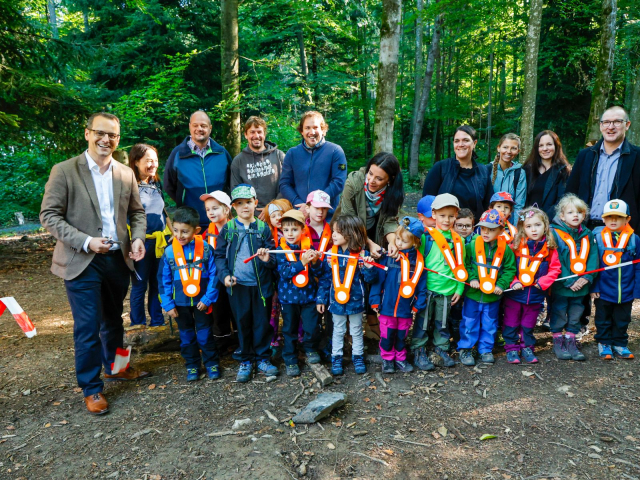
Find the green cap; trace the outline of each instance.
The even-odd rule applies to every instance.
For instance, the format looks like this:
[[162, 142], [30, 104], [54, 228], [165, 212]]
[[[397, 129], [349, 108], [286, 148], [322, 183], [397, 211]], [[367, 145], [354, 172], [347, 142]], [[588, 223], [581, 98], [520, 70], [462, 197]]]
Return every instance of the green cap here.
[[232, 190], [231, 195], [231, 201], [232, 203], [239, 199], [247, 199], [256, 198], [256, 192], [253, 186], [246, 184], [239, 184]]

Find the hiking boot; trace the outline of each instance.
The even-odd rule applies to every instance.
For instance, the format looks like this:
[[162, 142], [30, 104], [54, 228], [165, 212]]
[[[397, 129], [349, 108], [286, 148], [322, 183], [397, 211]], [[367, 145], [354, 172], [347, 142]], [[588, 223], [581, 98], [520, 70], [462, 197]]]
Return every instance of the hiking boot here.
[[193, 381], [197, 381], [199, 378], [199, 369], [197, 368], [187, 368], [187, 375], [186, 380], [189, 382]]
[[492, 364], [495, 363], [494, 357], [492, 353], [491, 352], [487, 352], [482, 354], [481, 355], [481, 361], [484, 363]]
[[399, 360], [395, 360], [395, 365], [399, 371], [406, 373], [412, 372], [413, 371], [413, 367], [410, 363], [405, 360], [401, 361]]
[[352, 356], [352, 360], [355, 370], [356, 374], [362, 374], [366, 373], [366, 366], [364, 360], [364, 355], [354, 355]]
[[319, 354], [315, 351], [310, 351], [312, 352], [307, 352], [306, 357], [307, 359], [307, 363], [312, 364], [317, 364], [321, 362], [321, 359]]
[[344, 373], [343, 370], [343, 359], [342, 355], [336, 355], [332, 357], [331, 375], [341, 375]]
[[620, 358], [625, 359], [634, 359], [634, 355], [633, 354], [627, 347], [613, 346], [613, 355]]
[[252, 363], [249, 361], [245, 361], [240, 363], [236, 379], [236, 382], [241, 383], [245, 383], [249, 381], [251, 377], [252, 371]]
[[293, 364], [291, 365], [286, 365], [286, 375], [289, 376], [293, 377], [301, 375], [300, 374], [300, 369], [298, 364]]
[[395, 368], [394, 361], [390, 360], [383, 360], [382, 363], [382, 373], [395, 373]]
[[476, 363], [473, 355], [473, 351], [470, 349], [461, 349], [459, 353], [461, 363], [466, 366], [475, 366]]
[[434, 349], [434, 353], [439, 356], [442, 360], [443, 364], [443, 366], [448, 368], [456, 366], [455, 365], [455, 361], [451, 358], [447, 352], [443, 350], [439, 347], [435, 347]]
[[269, 360], [264, 360], [260, 361], [257, 367], [258, 371], [266, 375], [267, 376], [275, 376], [279, 374], [279, 371], [277, 367], [272, 364]]
[[221, 374], [218, 365], [211, 365], [213, 366], [206, 367], [208, 378], [213, 380], [218, 379], [220, 378]]
[[525, 362], [530, 364], [533, 363], [538, 363], [538, 359], [535, 355], [533, 351], [530, 347], [526, 347], [522, 349], [522, 357]]
[[576, 341], [575, 334], [566, 334], [565, 337], [565, 344], [568, 352], [572, 360], [577, 361], [585, 361], [586, 359], [585, 355], [579, 350]]
[[613, 358], [613, 354], [611, 346], [610, 346], [606, 344], [599, 343], [598, 346], [598, 350], [600, 358], [604, 360], [612, 360]]
[[519, 353], [517, 350], [513, 350], [506, 353], [506, 358], [508, 363], [513, 364], [520, 364], [521, 362], [519, 355]]
[[426, 371], [434, 370], [436, 368], [433, 364], [429, 359], [427, 355], [424, 347], [419, 347], [414, 353], [414, 364], [417, 368], [421, 370]]
[[553, 349], [554, 353], [559, 360], [572, 360], [571, 354], [567, 350], [564, 337], [561, 333], [553, 333]]

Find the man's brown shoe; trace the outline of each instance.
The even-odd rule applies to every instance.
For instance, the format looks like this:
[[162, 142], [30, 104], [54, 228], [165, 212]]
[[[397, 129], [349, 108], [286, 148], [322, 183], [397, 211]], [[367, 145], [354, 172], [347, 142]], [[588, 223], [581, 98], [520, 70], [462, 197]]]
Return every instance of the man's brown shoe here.
[[91, 414], [96, 415], [101, 415], [109, 412], [108, 402], [105, 397], [102, 393], [98, 393], [84, 397], [84, 399], [87, 409]]
[[132, 381], [151, 376], [150, 372], [141, 371], [133, 368], [134, 367], [130, 367], [125, 370], [114, 375], [105, 374], [105, 379], [108, 381]]

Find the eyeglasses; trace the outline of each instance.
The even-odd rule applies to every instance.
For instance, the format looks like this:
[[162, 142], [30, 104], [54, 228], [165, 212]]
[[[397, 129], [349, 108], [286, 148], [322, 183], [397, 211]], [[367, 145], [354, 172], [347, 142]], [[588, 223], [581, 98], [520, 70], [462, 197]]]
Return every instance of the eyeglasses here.
[[472, 229], [472, 225], [460, 224], [454, 224], [455, 228], [459, 229], [464, 230]]
[[619, 127], [626, 123], [624, 120], [618, 119], [616, 120], [611, 120], [613, 121], [608, 120], [600, 121], [600, 124], [605, 127], [608, 127], [612, 125], [616, 127]]
[[117, 139], [121, 136], [118, 134], [111, 133], [98, 130], [90, 129], [86, 129], [93, 132], [95, 132], [94, 133], [98, 139], [102, 139], [106, 134], [108, 136], [110, 140], [115, 140]]

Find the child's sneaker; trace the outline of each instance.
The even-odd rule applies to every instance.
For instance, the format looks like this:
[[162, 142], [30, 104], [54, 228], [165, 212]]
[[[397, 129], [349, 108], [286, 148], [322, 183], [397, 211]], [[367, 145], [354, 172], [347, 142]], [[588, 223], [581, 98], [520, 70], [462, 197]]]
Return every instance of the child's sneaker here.
[[522, 349], [522, 357], [525, 362], [530, 364], [533, 363], [538, 363], [538, 359], [535, 355], [533, 351], [530, 347], [526, 347]]
[[586, 359], [585, 355], [578, 349], [576, 342], [576, 338], [575, 334], [570, 333], [565, 335], [565, 342], [567, 350], [572, 360], [577, 361], [585, 361]]
[[435, 368], [434, 364], [430, 361], [427, 355], [424, 347], [420, 347], [415, 351], [414, 356], [414, 364], [417, 368], [421, 370], [426, 371], [434, 370]]
[[312, 352], [307, 352], [306, 356], [307, 358], [307, 362], [310, 364], [317, 364], [321, 362], [321, 359], [319, 354], [315, 351], [310, 351]]
[[217, 365], [211, 365], [213, 366], [206, 367], [208, 378], [213, 380], [218, 379], [219, 379], [221, 375], [220, 373], [219, 366]]
[[199, 378], [199, 369], [197, 368], [187, 368], [187, 375], [186, 380], [190, 382], [193, 381], [197, 381]]
[[613, 358], [613, 354], [611, 346], [610, 346], [606, 344], [599, 343], [598, 346], [598, 350], [600, 358], [604, 360], [612, 360]]
[[364, 360], [364, 355], [354, 355], [352, 356], [352, 360], [355, 370], [356, 374], [362, 374], [366, 373], [366, 366]]
[[521, 362], [518, 351], [514, 350], [506, 352], [506, 356], [507, 362], [511, 364], [520, 364]]
[[245, 383], [249, 381], [251, 377], [252, 371], [252, 363], [249, 361], [245, 361], [240, 363], [236, 379], [236, 382], [241, 383]]
[[634, 359], [634, 356], [627, 347], [613, 346], [613, 354], [617, 357], [619, 357], [623, 359]]
[[399, 360], [395, 360], [395, 365], [399, 371], [406, 373], [412, 372], [413, 371], [413, 367], [410, 363], [405, 360], [401, 361]]
[[336, 355], [331, 357], [332, 363], [331, 370], [331, 374], [334, 375], [343, 375], [343, 359], [342, 355]]
[[294, 364], [290, 365], [286, 365], [286, 372], [287, 376], [295, 377], [300, 375], [300, 369], [298, 364]]
[[257, 367], [258, 371], [266, 375], [267, 376], [275, 376], [279, 374], [279, 371], [277, 367], [273, 365], [270, 361], [266, 360], [261, 360], [263, 361], [260, 361]]
[[382, 363], [382, 372], [385, 373], [393, 373], [395, 372], [395, 368], [394, 361], [390, 360], [383, 360]]
[[447, 352], [443, 350], [439, 347], [435, 347], [434, 349], [434, 353], [439, 356], [442, 360], [443, 362], [443, 366], [448, 368], [456, 366], [455, 365], [455, 361], [451, 358]]
[[487, 352], [482, 354], [481, 355], [481, 361], [484, 363], [492, 364], [495, 363], [494, 357], [492, 353], [491, 352]]
[[553, 333], [553, 349], [554, 353], [559, 360], [571, 360], [572, 356], [567, 350], [564, 337], [562, 333]]
[[466, 366], [475, 366], [476, 363], [473, 355], [473, 351], [470, 349], [462, 349], [459, 353], [461, 363]]

